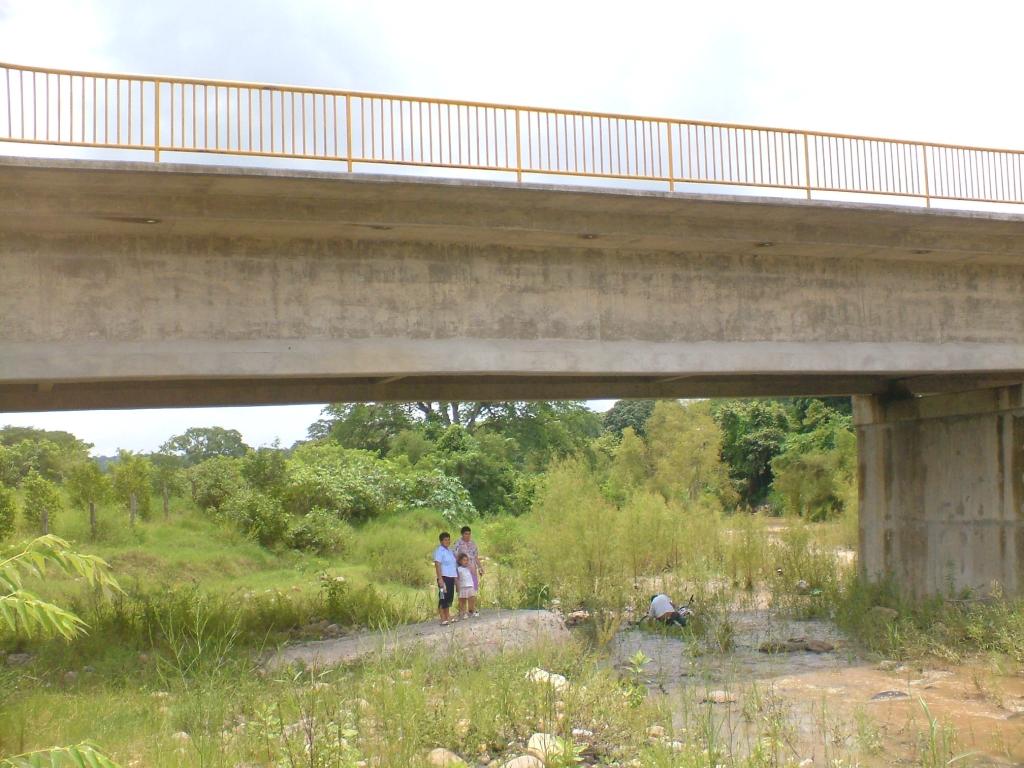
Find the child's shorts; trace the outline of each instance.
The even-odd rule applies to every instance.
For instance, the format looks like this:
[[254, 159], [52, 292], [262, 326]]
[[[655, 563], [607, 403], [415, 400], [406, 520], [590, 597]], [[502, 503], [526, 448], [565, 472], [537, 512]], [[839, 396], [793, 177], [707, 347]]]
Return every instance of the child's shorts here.
[[471, 587], [466, 587], [464, 588], [460, 588], [458, 595], [460, 599], [464, 599], [477, 596], [478, 592], [477, 588]]

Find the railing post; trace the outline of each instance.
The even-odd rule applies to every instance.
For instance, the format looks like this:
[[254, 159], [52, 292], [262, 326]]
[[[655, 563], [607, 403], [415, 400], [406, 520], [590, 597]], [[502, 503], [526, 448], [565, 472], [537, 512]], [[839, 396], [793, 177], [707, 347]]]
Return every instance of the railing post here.
[[668, 177], [669, 191], [674, 193], [674, 156], [672, 144], [671, 123], [666, 122], [667, 140], [668, 164]]
[[346, 94], [345, 98], [346, 120], [346, 142], [347, 170], [351, 173], [353, 169], [353, 150], [352, 125], [351, 102], [351, 94]]
[[808, 134], [804, 133], [803, 136], [804, 163], [805, 171], [805, 182], [806, 196], [809, 201], [811, 198], [810, 164], [809, 161], [809, 143]]
[[154, 138], [154, 162], [160, 162], [160, 143], [161, 121], [160, 94], [161, 90], [160, 85], [160, 81], [154, 79], [155, 99]]
[[522, 161], [521, 144], [520, 109], [515, 109], [515, 124], [516, 128], [515, 132], [516, 140], [516, 179], [518, 183], [522, 183]]
[[923, 168], [924, 188], [924, 192], [926, 207], [930, 207], [930, 184], [928, 168], [928, 149], [927, 145], [922, 145]]

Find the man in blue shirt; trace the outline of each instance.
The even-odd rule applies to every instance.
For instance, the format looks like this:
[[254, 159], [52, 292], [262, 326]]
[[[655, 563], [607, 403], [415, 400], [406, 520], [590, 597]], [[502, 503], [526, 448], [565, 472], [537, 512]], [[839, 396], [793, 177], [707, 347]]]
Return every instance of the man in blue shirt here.
[[457, 573], [457, 565], [455, 555], [450, 549], [451, 538], [449, 532], [442, 532], [439, 537], [439, 546], [435, 549], [433, 557], [439, 592], [439, 600], [438, 605], [440, 622], [443, 627], [452, 623], [449, 612], [455, 593], [455, 585]]

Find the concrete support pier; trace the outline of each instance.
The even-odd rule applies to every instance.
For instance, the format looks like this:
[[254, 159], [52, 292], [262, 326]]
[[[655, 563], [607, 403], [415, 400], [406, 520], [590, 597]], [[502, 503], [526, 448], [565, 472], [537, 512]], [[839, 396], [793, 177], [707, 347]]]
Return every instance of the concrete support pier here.
[[854, 416], [858, 435], [860, 474], [860, 540], [861, 566], [867, 578], [875, 580], [891, 575], [902, 589], [915, 596], [958, 593], [987, 594], [996, 588], [1011, 596], [1024, 591], [1024, 386], [1016, 386], [888, 401], [875, 395], [855, 397]]

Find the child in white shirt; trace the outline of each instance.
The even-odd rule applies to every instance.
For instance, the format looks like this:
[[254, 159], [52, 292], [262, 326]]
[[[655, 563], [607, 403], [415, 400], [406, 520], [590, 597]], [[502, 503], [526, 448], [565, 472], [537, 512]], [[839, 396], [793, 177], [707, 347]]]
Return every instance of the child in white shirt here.
[[465, 619], [474, 613], [477, 592], [474, 586], [472, 571], [469, 567], [469, 556], [464, 553], [457, 558], [457, 580], [459, 603], [459, 620]]

